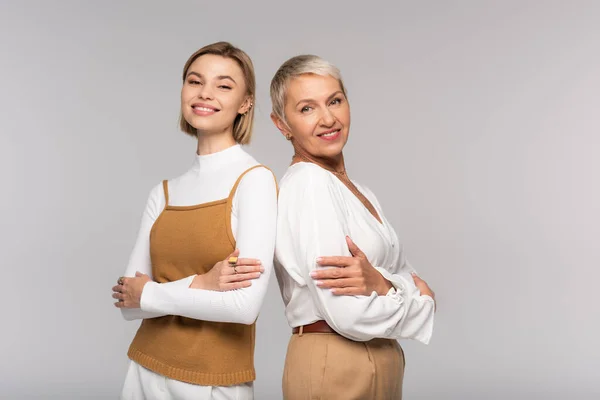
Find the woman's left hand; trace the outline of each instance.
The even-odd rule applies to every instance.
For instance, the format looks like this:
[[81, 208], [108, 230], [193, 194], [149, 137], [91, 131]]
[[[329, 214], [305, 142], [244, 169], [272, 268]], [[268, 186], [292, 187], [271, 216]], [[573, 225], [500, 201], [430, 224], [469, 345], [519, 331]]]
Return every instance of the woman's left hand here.
[[148, 275], [136, 272], [135, 277], [123, 277], [119, 278], [118, 284], [112, 288], [113, 292], [112, 297], [119, 300], [114, 305], [119, 308], [140, 308], [141, 295], [145, 284], [151, 281], [151, 279]]
[[311, 272], [311, 277], [317, 281], [316, 285], [321, 288], [331, 288], [332, 293], [336, 295], [363, 295], [370, 296], [374, 290], [379, 295], [386, 295], [393, 286], [373, 267], [364, 254], [349, 237], [345, 238], [352, 257], [339, 256], [327, 257], [318, 257], [317, 262], [323, 266], [332, 266], [333, 268], [316, 270]]

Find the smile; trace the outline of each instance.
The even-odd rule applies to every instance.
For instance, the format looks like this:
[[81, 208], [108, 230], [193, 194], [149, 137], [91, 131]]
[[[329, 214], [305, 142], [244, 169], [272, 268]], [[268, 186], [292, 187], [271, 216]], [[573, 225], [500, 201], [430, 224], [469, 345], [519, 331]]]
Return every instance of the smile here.
[[336, 130], [332, 130], [316, 135], [320, 138], [324, 140], [334, 140], [340, 136], [340, 129], [334, 129]]
[[195, 115], [204, 116], [212, 115], [220, 110], [215, 107], [205, 104], [200, 103], [196, 103], [192, 105], [192, 109]]
[[194, 109], [195, 110], [209, 112], [215, 112], [216, 110], [210, 108], [202, 107], [193, 107]]

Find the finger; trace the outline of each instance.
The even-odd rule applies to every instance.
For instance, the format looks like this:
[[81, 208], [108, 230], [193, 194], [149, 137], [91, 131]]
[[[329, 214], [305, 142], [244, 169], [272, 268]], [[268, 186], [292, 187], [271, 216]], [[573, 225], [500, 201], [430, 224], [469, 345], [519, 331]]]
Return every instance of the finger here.
[[257, 279], [261, 276], [261, 272], [256, 272], [254, 273], [248, 273], [242, 274], [240, 273], [232, 275], [229, 275], [225, 277], [225, 281], [222, 283], [227, 283], [245, 281], [250, 280]]
[[359, 280], [350, 278], [351, 279], [336, 279], [320, 280], [315, 283], [317, 287], [324, 288], [338, 288], [353, 287], [357, 287], [362, 284]]
[[248, 265], [262, 265], [262, 263], [261, 261], [257, 259], [247, 258], [239, 258], [236, 264], [237, 266]]
[[[223, 274], [225, 275], [229, 275], [234, 274], [237, 270], [237, 274], [253, 273], [257, 272], [259, 273], [264, 272], [264, 268], [261, 266], [244, 266], [236, 265], [235, 270], [232, 268], [228, 268], [228, 272]], [[223, 273], [225, 271], [222, 271], [222, 275]]]
[[121, 302], [114, 303], [117, 308], [138, 308], [136, 307], [132, 307], [131, 304], [123, 301], [119, 301]]
[[348, 287], [346, 288], [337, 288], [331, 289], [332, 294], [339, 296], [342, 295], [363, 295], [364, 293], [364, 289], [360, 289], [355, 287]]
[[112, 296], [113, 298], [122, 300], [123, 298], [124, 300], [124, 295], [121, 293], [115, 292], [117, 293], [113, 293]]
[[224, 291], [228, 291], [240, 289], [245, 288], [251, 286], [252, 283], [249, 281], [245, 281], [241, 282], [229, 283], [221, 285], [221, 290]]
[[136, 277], [142, 277], [146, 274], [144, 274], [138, 271], [136, 271], [135, 276]]
[[349, 236], [346, 236], [346, 241], [349, 249], [351, 253], [354, 257], [363, 257], [364, 253], [360, 249], [352, 240]]
[[112, 289], [113, 292], [122, 292], [123, 288], [123, 286], [121, 285], [115, 285], [117, 286], [113, 286]]
[[239, 249], [235, 249], [224, 261], [228, 261], [230, 257], [238, 257], [239, 255]]
[[353, 261], [353, 257], [337, 256], [332, 256], [328, 257], [321, 257], [317, 258], [317, 263], [322, 266], [331, 266], [344, 267], [352, 264], [354, 260]]
[[314, 279], [320, 279], [318, 280], [327, 279], [336, 279], [347, 278], [351, 276], [351, 271], [349, 271], [345, 268], [340, 268], [334, 267], [330, 268], [322, 269], [311, 271], [310, 276]]

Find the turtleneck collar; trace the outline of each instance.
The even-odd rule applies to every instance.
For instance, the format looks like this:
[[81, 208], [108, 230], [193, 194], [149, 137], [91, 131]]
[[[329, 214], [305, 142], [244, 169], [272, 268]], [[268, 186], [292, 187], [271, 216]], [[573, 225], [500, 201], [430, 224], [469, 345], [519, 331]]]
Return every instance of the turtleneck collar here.
[[195, 161], [192, 169], [204, 171], [212, 171], [217, 170], [235, 161], [240, 159], [244, 152], [239, 144], [237, 144], [218, 152], [206, 155], [196, 155]]

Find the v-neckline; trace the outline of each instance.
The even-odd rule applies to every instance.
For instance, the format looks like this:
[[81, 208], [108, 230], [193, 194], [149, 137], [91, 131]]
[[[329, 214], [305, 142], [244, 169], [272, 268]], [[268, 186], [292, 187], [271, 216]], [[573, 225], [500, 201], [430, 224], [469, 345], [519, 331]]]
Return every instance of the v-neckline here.
[[[384, 223], [383, 219], [373, 203], [367, 197], [352, 181], [348, 176], [345, 168], [345, 166], [341, 172], [336, 171], [332, 168], [317, 161], [313, 160], [309, 157], [303, 154], [296, 153], [292, 160], [292, 165], [301, 162], [312, 163], [324, 169], [334, 175], [350, 192], [362, 205], [373, 218], [383, 227]], [[365, 201], [361, 200], [361, 195]], [[367, 204], [373, 209], [371, 210]]]

